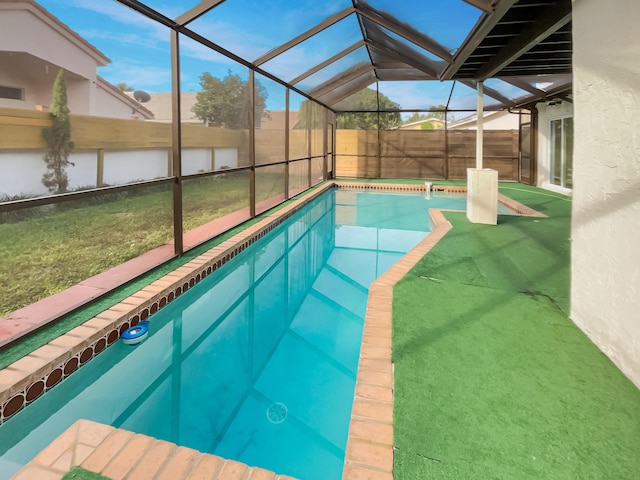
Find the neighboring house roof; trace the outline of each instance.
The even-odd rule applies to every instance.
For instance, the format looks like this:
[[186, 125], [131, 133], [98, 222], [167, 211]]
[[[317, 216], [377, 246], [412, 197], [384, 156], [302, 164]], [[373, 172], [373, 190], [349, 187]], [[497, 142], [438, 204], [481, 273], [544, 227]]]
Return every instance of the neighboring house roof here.
[[[496, 124], [500, 122], [499, 129], [519, 129], [519, 122], [518, 115], [512, 114], [505, 110], [501, 111], [494, 111], [484, 112], [483, 117], [483, 124], [486, 129], [491, 129], [492, 123]], [[474, 129], [477, 125], [477, 113], [472, 114], [447, 124], [447, 129]]]
[[144, 117], [145, 120], [150, 120], [154, 119], [154, 113], [147, 108], [142, 104], [136, 101], [132, 96], [128, 94], [130, 92], [124, 92], [101, 77], [97, 75], [96, 80], [96, 86], [112, 96], [121, 102], [128, 104], [132, 109], [132, 114], [137, 113]]
[[75, 113], [121, 118], [136, 118], [153, 119], [153, 113], [97, 74], [97, 69], [110, 63], [110, 59], [44, 8], [33, 0], [0, 0], [0, 78], [23, 91], [23, 99], [0, 99], [6, 107], [46, 110], [55, 76], [60, 69], [64, 70], [67, 84], [86, 82], [88, 87], [68, 90], [69, 108]]
[[83, 50], [89, 55], [95, 59], [97, 65], [104, 66], [112, 61], [91, 44], [40, 5], [33, 0], [0, 0], [0, 10], [25, 10], [29, 11], [43, 22]]
[[398, 127], [398, 129], [419, 129], [421, 125], [427, 123], [431, 124], [435, 128], [443, 126], [445, 122], [442, 119], [434, 117], [427, 117], [429, 118], [422, 119], [417, 121], [404, 124]]
[[[154, 121], [170, 123], [172, 120], [172, 92], [158, 92], [154, 93], [148, 92], [150, 97], [149, 101], [143, 104], [146, 109], [153, 114]], [[203, 122], [191, 111], [196, 102], [196, 92], [182, 92], [180, 97], [181, 109], [181, 123], [191, 123], [202, 124]], [[125, 92], [128, 97], [133, 98], [133, 92]]]

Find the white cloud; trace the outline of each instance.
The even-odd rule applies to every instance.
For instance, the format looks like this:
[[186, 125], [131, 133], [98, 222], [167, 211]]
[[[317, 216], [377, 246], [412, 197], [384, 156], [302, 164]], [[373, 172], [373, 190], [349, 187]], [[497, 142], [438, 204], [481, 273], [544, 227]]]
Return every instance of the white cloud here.
[[[84, 38], [92, 41], [101, 40], [107, 40], [111, 42], [115, 40], [119, 43], [138, 47], [149, 48], [158, 48], [158, 41], [146, 35], [137, 33], [127, 32], [118, 33], [115, 37], [113, 33], [103, 30], [99, 30], [93, 29], [91, 30], [79, 30], [78, 33]], [[167, 56], [169, 56], [169, 51], [167, 47]]]
[[180, 52], [182, 57], [190, 57], [194, 59], [211, 62], [218, 64], [235, 64], [235, 61], [227, 57], [216, 52], [208, 47], [186, 37], [182, 37], [180, 43]]
[[[138, 32], [144, 32], [144, 36], [160, 41], [169, 42], [169, 37], [167, 28], [124, 6], [116, 2], [109, 2], [90, 0], [70, 0], [69, 5], [97, 13], [111, 20], [130, 27], [134, 29]], [[120, 37], [121, 32], [112, 32], [112, 39], [116, 39]], [[130, 31], [125, 31], [124, 34], [130, 34]]]
[[193, 31], [226, 49], [238, 56], [248, 61], [254, 61], [256, 56], [257, 51], [260, 56], [264, 50], [268, 40], [265, 36], [254, 32], [239, 29], [237, 26], [229, 23], [211, 21], [203, 17], [188, 25]]
[[100, 67], [98, 74], [104, 78], [112, 84], [125, 83], [133, 88], [147, 90], [151, 92], [159, 92], [170, 91], [171, 87], [171, 69], [151, 66], [142, 64], [136, 61], [124, 60], [119, 60], [105, 67]]

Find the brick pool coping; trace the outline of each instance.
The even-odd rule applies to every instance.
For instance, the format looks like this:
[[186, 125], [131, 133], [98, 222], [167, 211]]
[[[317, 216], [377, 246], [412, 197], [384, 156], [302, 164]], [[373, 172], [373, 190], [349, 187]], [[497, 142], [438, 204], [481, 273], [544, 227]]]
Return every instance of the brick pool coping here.
[[[379, 190], [426, 191], [425, 185], [386, 184], [382, 183], [366, 184], [351, 182], [331, 181], [296, 200], [161, 278], [122, 301], [0, 371], [0, 424], [72, 373], [117, 340], [122, 332], [158, 311], [281, 223], [310, 201], [332, 188]], [[452, 228], [438, 209], [429, 209], [434, 228], [429, 235], [372, 284], [369, 292], [350, 428], [345, 458], [344, 480], [365, 478], [385, 480], [393, 478], [393, 367], [391, 359], [391, 321], [392, 287]], [[544, 216], [500, 194], [499, 202], [506, 204], [516, 212], [527, 215]], [[431, 190], [465, 193], [466, 187], [436, 185]]]
[[252, 467], [236, 461], [205, 453], [151, 437], [87, 420], [78, 420], [43, 450], [14, 476], [12, 480], [50, 480], [62, 478], [72, 467], [79, 466], [89, 471], [101, 474], [113, 480], [128, 479], [139, 480], [295, 480], [291, 477], [277, 474], [260, 468]]
[[349, 434], [345, 457], [343, 480], [393, 480], [393, 391], [394, 385], [392, 355], [392, 306], [393, 288], [426, 253], [438, 243], [451, 228], [440, 209], [430, 209], [429, 213], [434, 227], [431, 233], [370, 285], [364, 327]]

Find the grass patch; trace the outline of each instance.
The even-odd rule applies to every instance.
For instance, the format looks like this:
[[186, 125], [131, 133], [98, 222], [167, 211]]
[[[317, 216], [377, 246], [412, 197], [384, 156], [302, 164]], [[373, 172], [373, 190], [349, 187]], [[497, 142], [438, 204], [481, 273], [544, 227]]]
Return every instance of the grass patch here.
[[500, 216], [498, 226], [470, 224], [462, 213], [445, 213], [454, 227], [442, 241], [414, 267], [394, 289], [393, 320], [393, 354], [395, 369], [394, 440], [395, 444], [394, 479], [424, 478], [563, 479], [636, 478], [640, 467], [640, 458], [635, 454], [640, 448], [640, 392], [569, 319], [569, 262], [570, 200], [566, 197], [519, 185], [501, 184], [501, 192], [550, 216], [545, 219]]
[[62, 477], [62, 480], [110, 480], [109, 478], [94, 472], [89, 471], [78, 466], [71, 469], [67, 474]]
[[[54, 339], [65, 333], [128, 297], [149, 284], [188, 262], [262, 219], [287, 205], [289, 201], [281, 204], [208, 241], [189, 250], [179, 257], [174, 258], [100, 298], [93, 302], [55, 321], [44, 328], [21, 339], [18, 343], [3, 349], [0, 353], [0, 369], [4, 368]], [[303, 195], [321, 186], [321, 184], [301, 193]]]
[[[19, 216], [8, 216], [0, 226], [0, 286], [4, 293], [0, 299], [0, 317], [11, 312], [68, 288], [88, 278], [171, 241], [173, 236], [172, 184], [163, 184], [129, 192], [111, 194], [54, 205], [21, 210]], [[185, 180], [183, 184], [183, 229], [187, 231], [248, 206], [249, 202], [249, 172], [238, 172], [219, 176], [211, 176]], [[284, 185], [282, 175], [263, 173], [260, 177], [257, 201], [282, 193]]]

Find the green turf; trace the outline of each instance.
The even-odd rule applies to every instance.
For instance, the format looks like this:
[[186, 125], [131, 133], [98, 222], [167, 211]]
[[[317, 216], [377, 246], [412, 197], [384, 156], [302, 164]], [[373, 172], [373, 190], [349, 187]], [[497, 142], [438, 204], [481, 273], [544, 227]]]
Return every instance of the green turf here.
[[470, 224], [463, 213], [446, 213], [454, 228], [394, 289], [393, 322], [393, 357], [395, 364], [394, 440], [395, 444], [395, 479], [636, 479], [640, 468], [640, 393], [568, 318], [569, 292], [569, 245], [570, 201], [566, 197], [519, 185], [501, 184], [501, 192], [550, 216], [546, 219], [500, 216], [498, 226]]
[[71, 469], [61, 480], [110, 480], [109, 478], [99, 474], [84, 469], [80, 467], [76, 466]]

